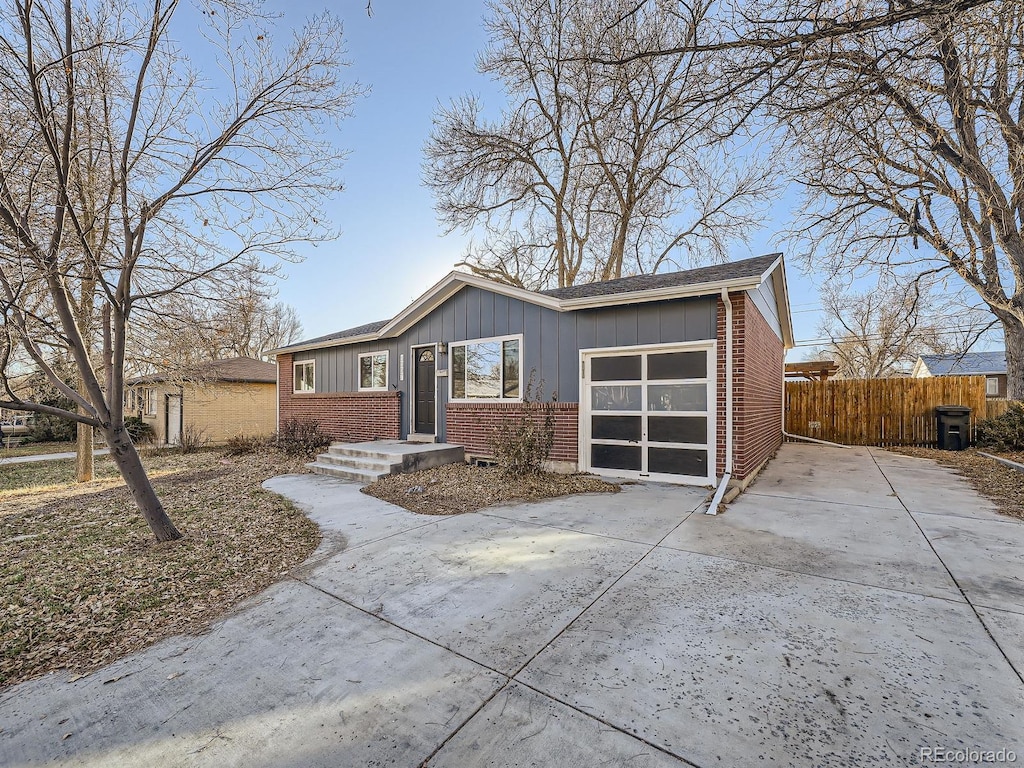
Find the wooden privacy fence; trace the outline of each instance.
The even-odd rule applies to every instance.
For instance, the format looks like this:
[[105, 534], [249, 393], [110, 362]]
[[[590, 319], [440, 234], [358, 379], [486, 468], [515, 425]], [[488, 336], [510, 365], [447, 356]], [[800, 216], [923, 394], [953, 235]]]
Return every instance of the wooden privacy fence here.
[[971, 408], [971, 437], [977, 421], [987, 418], [985, 376], [959, 377], [947, 377], [787, 382], [785, 386], [786, 410], [786, 432], [848, 445], [896, 446], [934, 446], [937, 441], [934, 407], [942, 405], [963, 405]]
[[988, 398], [986, 403], [987, 419], [998, 417], [1007, 412], [1012, 401], [1007, 399], [997, 398]]

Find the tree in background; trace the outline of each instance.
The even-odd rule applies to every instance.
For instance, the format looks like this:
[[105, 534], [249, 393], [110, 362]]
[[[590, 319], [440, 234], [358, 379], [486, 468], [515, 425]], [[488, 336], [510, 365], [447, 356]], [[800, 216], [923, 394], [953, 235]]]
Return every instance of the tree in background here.
[[[477, 98], [465, 97], [439, 111], [426, 151], [425, 181], [435, 194], [438, 213], [449, 229], [482, 234], [482, 242], [471, 247], [464, 263], [479, 274], [516, 285], [535, 288], [656, 271], [663, 265], [725, 257], [728, 244], [750, 231], [758, 221], [756, 210], [774, 191], [766, 165], [753, 146], [746, 146], [729, 113], [706, 97], [717, 84], [708, 57], [689, 51], [697, 27], [672, 12], [670, 4], [588, 0], [504, 0], [490, 4], [486, 25], [491, 42], [479, 58], [478, 69], [498, 81], [508, 95], [508, 105], [497, 119], [489, 119]], [[590, 60], [593, 51], [604, 50], [617, 54], [681, 45], [681, 53], [633, 60], [611, 67]]]
[[[328, 16], [316, 18], [278, 44], [274, 18], [246, 0], [184, 8], [175, 0], [153, 0], [147, 8], [122, 0], [91, 2], [10, 0], [0, 19], [0, 309], [5, 324], [0, 371], [5, 379], [18, 372], [13, 351], [18, 348], [77, 409], [73, 411], [17, 397], [7, 385], [0, 406], [63, 416], [99, 429], [131, 493], [158, 541], [180, 536], [158, 499], [123, 425], [124, 357], [136, 310], [196, 286], [216, 275], [226, 276], [263, 257], [290, 256], [293, 243], [324, 237], [322, 203], [341, 186], [336, 175], [343, 155], [326, 141], [321, 130], [347, 115], [358, 90], [342, 82], [341, 27]], [[79, 379], [66, 383], [48, 362], [58, 355], [71, 357]], [[219, 67], [195, 65], [174, 42], [186, 38]], [[87, 314], [100, 330], [100, 352], [84, 326]], [[83, 152], [95, 160], [83, 170]]]
[[237, 275], [237, 279], [201, 286], [199, 290], [168, 296], [150, 306], [130, 331], [128, 343], [130, 364], [136, 374], [158, 373], [167, 374], [194, 372], [198, 363], [241, 356], [267, 360], [267, 351], [298, 341], [303, 330], [295, 308], [275, 300], [276, 292], [256, 263], [248, 273]]
[[1005, 340], [1010, 396], [1024, 396], [1024, 118], [1024, 3], [890, 3], [886, 0], [834, 1], [827, 2], [751, 3], [728, 35], [747, 43], [722, 70], [733, 83], [760, 72], [766, 75], [747, 93], [750, 109], [780, 128], [793, 157], [794, 176], [808, 191], [807, 205], [799, 213], [794, 229], [809, 264], [835, 272], [859, 270], [900, 281], [941, 276], [970, 288], [1000, 325]]
[[922, 354], [964, 352], [987, 328], [982, 314], [960, 304], [957, 298], [932, 290], [931, 286], [915, 282], [908, 286], [882, 279], [872, 290], [861, 292], [844, 289], [833, 283], [826, 286], [821, 293], [823, 315], [817, 332], [829, 340], [819, 354], [822, 359], [834, 360], [838, 365], [837, 378], [881, 378], [908, 373], [915, 360]]
[[[50, 413], [35, 414], [28, 436], [33, 442], [67, 442], [76, 438], [76, 423], [72, 420]], [[26, 395], [36, 402], [59, 409], [70, 410], [75, 409], [75, 404], [53, 385], [44, 372], [37, 370], [24, 378], [22, 385]], [[66, 381], [74, 381], [76, 377], [74, 367], [70, 360], [57, 360], [52, 362], [51, 368]]]

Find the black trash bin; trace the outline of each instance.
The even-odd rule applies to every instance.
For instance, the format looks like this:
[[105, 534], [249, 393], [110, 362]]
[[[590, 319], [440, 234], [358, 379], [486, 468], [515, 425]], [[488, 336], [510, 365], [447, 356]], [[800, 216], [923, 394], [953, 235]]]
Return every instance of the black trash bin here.
[[970, 438], [970, 418], [971, 408], [964, 406], [954, 406], [948, 405], [935, 407], [937, 427], [938, 448], [942, 450], [965, 450], [968, 446]]

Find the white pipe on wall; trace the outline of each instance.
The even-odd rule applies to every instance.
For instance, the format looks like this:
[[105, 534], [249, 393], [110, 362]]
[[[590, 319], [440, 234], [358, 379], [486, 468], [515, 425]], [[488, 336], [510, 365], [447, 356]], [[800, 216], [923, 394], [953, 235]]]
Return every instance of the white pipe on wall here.
[[721, 296], [725, 309], [725, 422], [725, 464], [722, 479], [705, 514], [716, 515], [729, 482], [733, 468], [733, 311], [727, 287], [721, 290]]

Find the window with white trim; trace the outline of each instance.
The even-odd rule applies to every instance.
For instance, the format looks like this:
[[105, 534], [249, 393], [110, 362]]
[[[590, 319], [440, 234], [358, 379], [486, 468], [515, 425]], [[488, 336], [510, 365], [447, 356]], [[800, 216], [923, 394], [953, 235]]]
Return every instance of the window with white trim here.
[[359, 384], [359, 391], [386, 390], [388, 385], [388, 365], [389, 355], [387, 351], [380, 351], [360, 354], [358, 358]]
[[520, 358], [522, 336], [509, 336], [469, 341], [450, 344], [450, 400], [521, 400], [522, 374]]
[[315, 360], [305, 360], [294, 363], [293, 391], [296, 393], [309, 392], [315, 392]]
[[156, 391], [153, 387], [149, 387], [142, 390], [143, 396], [143, 404], [140, 406], [146, 416], [155, 416], [157, 408], [156, 407], [157, 402]]
[[999, 381], [997, 377], [988, 377], [986, 380], [986, 396], [997, 396], [999, 393]]

